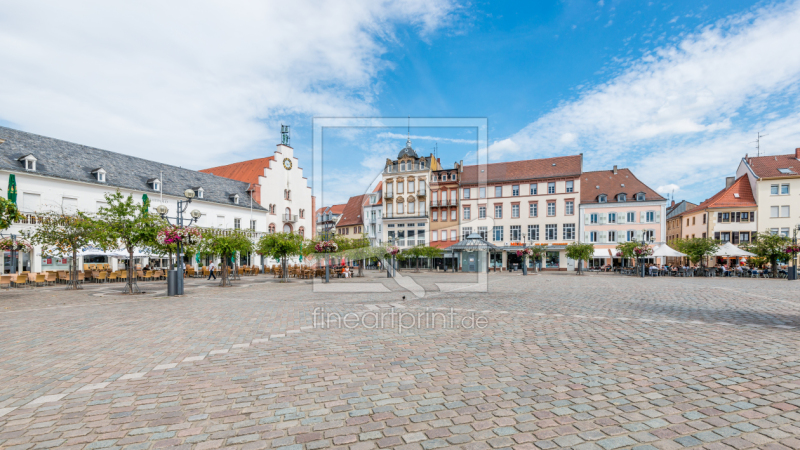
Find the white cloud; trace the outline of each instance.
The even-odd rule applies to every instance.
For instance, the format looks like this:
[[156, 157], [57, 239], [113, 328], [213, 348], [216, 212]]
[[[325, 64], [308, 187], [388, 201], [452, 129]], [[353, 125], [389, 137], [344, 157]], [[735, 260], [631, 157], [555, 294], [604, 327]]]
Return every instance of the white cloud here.
[[[739, 159], [747, 152], [753, 153], [750, 143], [758, 130], [771, 133], [768, 153], [790, 153], [800, 141], [797, 123], [800, 77], [800, 53], [794, 50], [800, 39], [800, 3], [793, 1], [733, 16], [684, 37], [674, 45], [661, 47], [635, 61], [627, 63], [607, 82], [583, 89], [575, 99], [563, 103], [510, 137], [492, 145], [490, 158], [508, 160], [534, 156], [583, 152], [589, 169], [605, 168], [612, 164], [629, 164], [646, 183], [654, 185], [680, 184], [687, 196], [707, 197], [721, 188], [715, 177], [733, 174]], [[574, 135], [576, 140], [564, 139], [565, 135]]]
[[350, 1], [345, 8], [341, 2], [305, 0], [225, 3], [141, 1], [133, 2], [84, 1], [68, 2], [4, 2], [0, 22], [0, 118], [24, 130], [195, 168], [229, 162], [262, 142], [277, 143], [277, 122], [310, 115], [359, 115], [373, 112], [374, 82], [380, 71], [390, 69], [381, 57], [393, 43], [395, 26], [410, 27], [425, 36], [450, 22], [455, 7], [450, 0]]
[[675, 184], [666, 184], [668, 185], [659, 186], [656, 190], [658, 193], [663, 194], [671, 194], [671, 193], [680, 191], [680, 186], [679, 186]]

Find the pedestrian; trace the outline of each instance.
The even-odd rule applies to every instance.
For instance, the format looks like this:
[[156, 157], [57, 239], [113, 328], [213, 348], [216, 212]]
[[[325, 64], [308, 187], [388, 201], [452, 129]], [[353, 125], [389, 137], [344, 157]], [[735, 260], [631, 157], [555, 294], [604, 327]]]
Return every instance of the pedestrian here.
[[214, 272], [216, 268], [214, 262], [211, 262], [209, 268], [209, 277], [206, 279], [209, 280], [213, 277], [215, 281], [216, 279], [216, 277]]

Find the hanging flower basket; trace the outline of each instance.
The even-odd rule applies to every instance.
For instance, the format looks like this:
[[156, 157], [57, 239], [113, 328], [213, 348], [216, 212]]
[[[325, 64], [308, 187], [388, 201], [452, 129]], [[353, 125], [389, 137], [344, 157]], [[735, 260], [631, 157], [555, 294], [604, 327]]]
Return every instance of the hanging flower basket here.
[[639, 246], [635, 248], [634, 248], [633, 252], [636, 257], [640, 258], [649, 256], [653, 254], [653, 249], [648, 246]]
[[157, 234], [157, 241], [160, 245], [165, 246], [180, 243], [191, 246], [199, 244], [202, 238], [202, 235], [199, 229], [195, 227], [188, 227], [170, 226], [161, 230]]
[[338, 246], [335, 242], [331, 241], [322, 241], [315, 244], [315, 251], [318, 253], [332, 253], [338, 251]]
[[387, 250], [390, 255], [395, 256], [400, 251], [399, 247], [395, 246], [392, 246]]
[[530, 248], [523, 248], [525, 249], [517, 250], [516, 253], [518, 257], [526, 256], [530, 256], [533, 254], [533, 250]]
[[13, 242], [11, 238], [2, 238], [0, 241], [0, 249], [7, 251], [13, 251], [18, 252], [31, 253], [33, 249], [32, 245], [27, 241], [19, 239]]
[[789, 254], [792, 255], [794, 255], [800, 253], [800, 246], [791, 245], [793, 246], [788, 246], [785, 251]]

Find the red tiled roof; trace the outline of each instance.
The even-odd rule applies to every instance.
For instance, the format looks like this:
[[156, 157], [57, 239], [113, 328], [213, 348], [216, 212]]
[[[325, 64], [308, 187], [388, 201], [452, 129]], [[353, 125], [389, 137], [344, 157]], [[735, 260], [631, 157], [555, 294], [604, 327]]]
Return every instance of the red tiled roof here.
[[549, 158], [477, 165], [465, 166], [461, 175], [461, 184], [476, 185], [479, 181], [479, 169], [485, 169], [487, 182], [509, 181], [535, 179], [567, 177], [576, 177], [581, 176], [582, 156], [580, 155]]
[[199, 170], [200, 172], [207, 173], [222, 177], [250, 183], [257, 184], [259, 176], [263, 176], [264, 172], [264, 168], [269, 166], [269, 161], [274, 161], [274, 156], [261, 158], [205, 169]]
[[617, 202], [617, 195], [622, 193], [626, 194], [627, 201], [634, 201], [637, 193], [645, 192], [645, 201], [662, 201], [666, 199], [657, 193], [638, 179], [629, 169], [618, 169], [616, 174], [611, 170], [607, 170], [590, 172], [586, 172], [581, 175], [581, 185], [580, 189], [581, 197], [581, 203], [598, 203], [597, 197], [601, 194], [606, 194], [608, 203]]
[[457, 243], [456, 241], [433, 241], [435, 242], [430, 242], [430, 246], [442, 249], [445, 249]]
[[337, 228], [346, 226], [359, 225], [363, 225], [362, 209], [365, 197], [368, 197], [368, 194], [364, 194], [357, 196], [351, 197], [345, 207], [341, 218], [337, 224]]
[[374, 193], [378, 192], [382, 190], [382, 181], [380, 181], [377, 185], [373, 192]]
[[335, 205], [330, 206], [330, 212], [335, 215], [339, 215], [343, 213], [347, 204], [339, 204]]
[[[741, 176], [729, 187], [722, 190], [710, 198], [702, 202], [696, 207], [686, 211], [674, 217], [677, 217], [707, 209], [714, 208], [745, 207], [756, 207], [757, 205], [753, 195], [749, 181], [746, 176]], [[734, 195], [738, 193], [738, 197]]]
[[[795, 154], [766, 156], [758, 157], [747, 157], [746, 160], [752, 169], [756, 176], [760, 178], [775, 177], [800, 176], [800, 149], [798, 149]], [[781, 173], [778, 169], [790, 169], [795, 174], [789, 174]]]

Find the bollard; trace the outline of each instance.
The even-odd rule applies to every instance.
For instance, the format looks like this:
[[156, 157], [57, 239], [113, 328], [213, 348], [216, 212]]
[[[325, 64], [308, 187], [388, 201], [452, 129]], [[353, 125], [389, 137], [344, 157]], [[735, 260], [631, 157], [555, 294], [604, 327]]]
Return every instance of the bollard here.
[[178, 277], [177, 270], [169, 270], [167, 276], [168, 292], [168, 296], [174, 296], [178, 294]]

